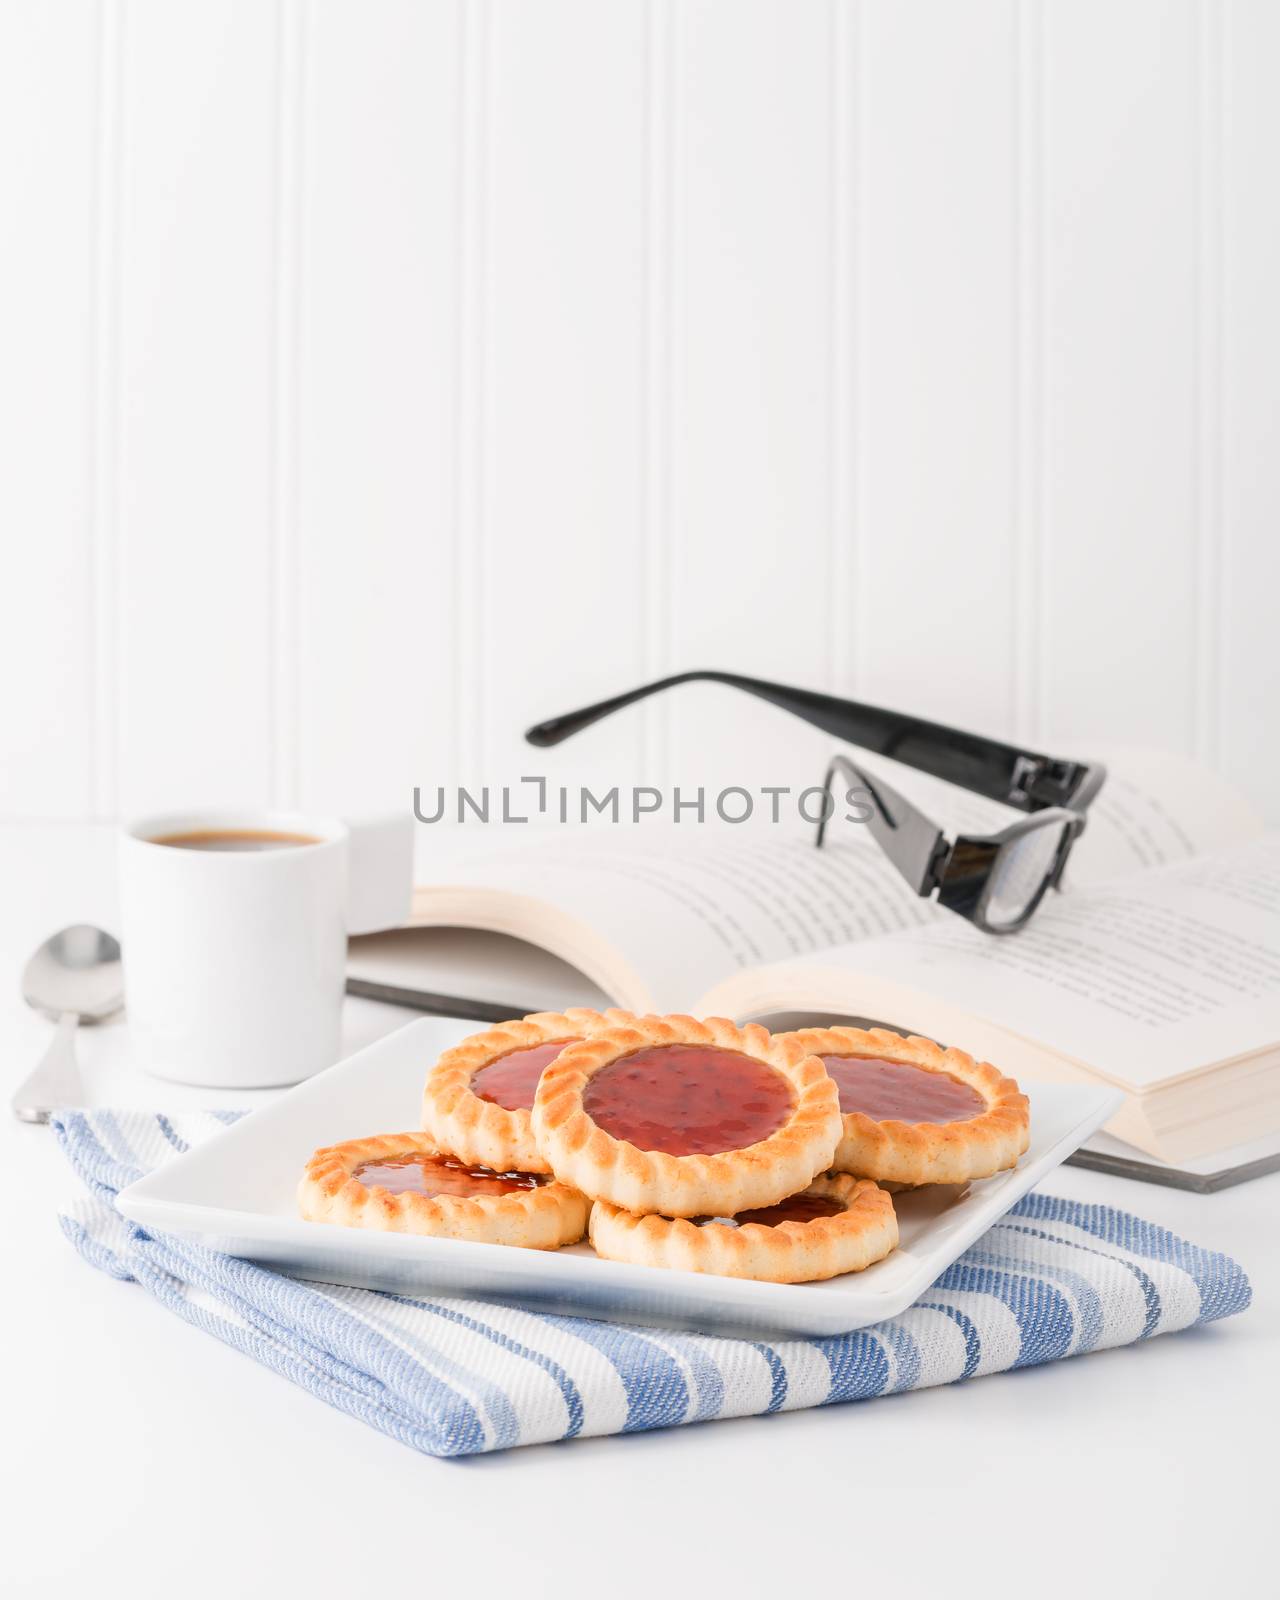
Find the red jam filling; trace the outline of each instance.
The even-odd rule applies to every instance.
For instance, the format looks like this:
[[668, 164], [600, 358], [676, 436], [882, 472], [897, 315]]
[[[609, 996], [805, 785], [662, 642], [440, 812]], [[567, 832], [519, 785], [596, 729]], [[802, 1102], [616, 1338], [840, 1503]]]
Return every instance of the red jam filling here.
[[470, 1089], [479, 1098], [509, 1111], [531, 1108], [542, 1072], [573, 1040], [565, 1039], [516, 1050], [498, 1058], [475, 1073], [471, 1080]]
[[907, 1123], [946, 1123], [972, 1119], [987, 1110], [987, 1103], [975, 1089], [948, 1074], [925, 1070], [910, 1064], [875, 1058], [826, 1055], [820, 1057], [838, 1087], [842, 1113], [858, 1112], [878, 1121], [895, 1120]]
[[847, 1208], [843, 1203], [828, 1197], [800, 1194], [771, 1206], [745, 1211], [733, 1217], [706, 1217], [694, 1219], [697, 1226], [717, 1224], [737, 1227], [746, 1223], [774, 1226], [786, 1222], [806, 1223], [817, 1219], [842, 1214]]
[[429, 1197], [501, 1195], [535, 1188], [550, 1181], [546, 1175], [517, 1172], [496, 1172], [484, 1166], [470, 1166], [448, 1157], [411, 1153], [363, 1163], [353, 1170], [351, 1176], [367, 1187], [381, 1186], [394, 1194], [415, 1193]]
[[772, 1068], [736, 1051], [677, 1044], [645, 1048], [611, 1063], [590, 1079], [583, 1097], [584, 1110], [604, 1131], [641, 1149], [677, 1155], [708, 1154], [740, 1149], [769, 1137], [786, 1122], [793, 1102], [788, 1081]]

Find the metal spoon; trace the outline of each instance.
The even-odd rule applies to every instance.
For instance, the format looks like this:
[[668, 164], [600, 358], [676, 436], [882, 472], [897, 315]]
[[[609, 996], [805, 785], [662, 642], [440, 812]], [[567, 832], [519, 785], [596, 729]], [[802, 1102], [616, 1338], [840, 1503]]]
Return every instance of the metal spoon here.
[[104, 1020], [122, 1008], [124, 995], [120, 945], [112, 935], [89, 925], [73, 925], [55, 934], [37, 949], [25, 968], [21, 988], [28, 1004], [57, 1023], [57, 1032], [45, 1055], [11, 1100], [14, 1112], [22, 1121], [46, 1123], [52, 1111], [61, 1106], [82, 1104], [83, 1096], [75, 1055], [75, 1031], [78, 1023], [93, 1024]]

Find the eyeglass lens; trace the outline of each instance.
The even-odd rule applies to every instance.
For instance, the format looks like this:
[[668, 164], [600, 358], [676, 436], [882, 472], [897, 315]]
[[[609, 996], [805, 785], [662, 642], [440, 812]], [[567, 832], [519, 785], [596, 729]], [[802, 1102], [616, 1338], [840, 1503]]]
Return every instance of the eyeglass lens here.
[[1056, 819], [1014, 837], [1001, 847], [988, 882], [984, 916], [989, 925], [998, 929], [1014, 926], [1027, 915], [1053, 869], [1070, 823]]

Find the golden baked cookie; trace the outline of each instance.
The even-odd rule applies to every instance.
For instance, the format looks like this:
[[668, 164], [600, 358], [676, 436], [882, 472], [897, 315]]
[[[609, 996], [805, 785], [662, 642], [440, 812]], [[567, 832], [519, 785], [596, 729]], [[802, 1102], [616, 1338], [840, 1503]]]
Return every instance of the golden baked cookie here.
[[902, 1185], [966, 1183], [1014, 1166], [1029, 1143], [1029, 1104], [1016, 1083], [988, 1063], [978, 1062], [959, 1049], [945, 1049], [923, 1037], [904, 1037], [888, 1030], [836, 1027], [825, 1029], [804, 1029], [782, 1036], [821, 1060], [838, 1087], [844, 1132], [832, 1164], [835, 1170]]
[[529, 1113], [541, 1072], [567, 1044], [631, 1019], [631, 1013], [617, 1009], [602, 1013], [584, 1007], [565, 1011], [537, 1013], [475, 1033], [444, 1053], [428, 1072], [423, 1096], [422, 1127], [442, 1148], [453, 1152], [463, 1161], [485, 1165], [501, 1171], [550, 1172], [550, 1168], [535, 1143]]
[[441, 1150], [422, 1132], [406, 1132], [352, 1140], [316, 1151], [308, 1162], [298, 1189], [299, 1212], [304, 1219], [353, 1227], [550, 1250], [579, 1241], [585, 1230], [588, 1206], [585, 1196], [543, 1174], [470, 1165]]
[[837, 1091], [819, 1061], [794, 1040], [773, 1038], [757, 1024], [739, 1028], [723, 1017], [700, 1020], [680, 1015], [638, 1017], [566, 1048], [542, 1074], [531, 1115], [539, 1149], [559, 1180], [631, 1213], [657, 1212], [669, 1217], [728, 1216], [750, 1208], [771, 1205], [804, 1188], [829, 1165], [842, 1130]]
[[606, 1201], [593, 1204], [588, 1235], [598, 1254], [609, 1260], [780, 1283], [811, 1282], [861, 1270], [888, 1255], [898, 1245], [898, 1223], [890, 1194], [873, 1182], [842, 1174], [827, 1174], [815, 1180], [806, 1190], [775, 1205], [739, 1213], [736, 1217], [704, 1217], [688, 1220], [627, 1213]]

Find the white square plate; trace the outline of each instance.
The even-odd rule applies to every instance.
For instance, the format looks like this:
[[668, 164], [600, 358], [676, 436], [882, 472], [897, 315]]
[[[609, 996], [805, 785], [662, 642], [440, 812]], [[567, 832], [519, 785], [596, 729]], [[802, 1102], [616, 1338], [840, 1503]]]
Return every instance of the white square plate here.
[[401, 1293], [489, 1298], [591, 1317], [737, 1333], [838, 1334], [891, 1317], [909, 1306], [964, 1250], [1109, 1117], [1121, 1098], [1115, 1091], [1095, 1086], [1034, 1085], [1030, 1148], [1017, 1169], [971, 1185], [898, 1196], [901, 1248], [866, 1271], [813, 1285], [778, 1285], [615, 1263], [598, 1259], [586, 1244], [551, 1253], [303, 1222], [295, 1213], [295, 1186], [312, 1151], [344, 1139], [416, 1127], [424, 1072], [440, 1050], [440, 1023], [417, 1021], [312, 1079], [120, 1192], [119, 1210], [149, 1229], [174, 1234], [296, 1276]]

